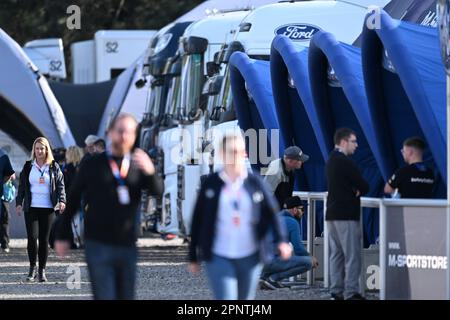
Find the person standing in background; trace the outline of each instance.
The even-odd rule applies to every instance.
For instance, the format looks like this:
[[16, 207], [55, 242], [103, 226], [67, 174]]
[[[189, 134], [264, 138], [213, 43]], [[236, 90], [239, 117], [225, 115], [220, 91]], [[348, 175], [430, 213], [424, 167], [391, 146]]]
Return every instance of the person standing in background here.
[[[27, 247], [30, 265], [27, 281], [34, 281], [36, 274], [36, 256], [39, 256], [38, 282], [47, 282], [45, 271], [49, 249], [49, 240], [51, 228], [56, 210], [58, 212], [63, 213], [65, 209], [66, 197], [63, 174], [58, 164], [54, 159], [50, 145], [47, 139], [43, 137], [39, 137], [34, 141], [32, 149], [31, 159], [25, 163], [20, 175], [18, 193], [16, 199], [16, 211], [19, 216], [24, 212], [28, 240]], [[37, 243], [39, 239], [39, 250]]]
[[280, 208], [283, 206], [286, 199], [293, 196], [295, 178], [294, 171], [300, 169], [305, 162], [309, 160], [309, 156], [304, 153], [298, 146], [291, 146], [285, 150], [283, 158], [273, 160], [269, 165], [263, 180], [269, 185], [271, 191], [275, 196], [278, 202]]
[[281, 223], [277, 218], [278, 207], [275, 200], [265, 184], [260, 178], [247, 171], [245, 164], [245, 144], [243, 138], [239, 135], [226, 135], [222, 140], [219, 149], [219, 156], [224, 164], [223, 170], [210, 175], [203, 180], [194, 209], [191, 232], [191, 240], [189, 248], [189, 270], [193, 273], [198, 273], [200, 269], [199, 263], [200, 259], [205, 261], [207, 274], [215, 299], [221, 300], [254, 299], [263, 264], [273, 258], [273, 243], [266, 240], [273, 230], [278, 250], [282, 259], [289, 259], [292, 250], [291, 246], [287, 243], [285, 231]]
[[82, 194], [84, 194], [88, 205], [84, 220], [85, 232], [85, 255], [95, 300], [134, 299], [135, 293], [137, 254], [136, 242], [137, 238], [137, 226], [139, 215], [138, 209], [141, 199], [142, 188], [149, 190], [149, 194], [159, 196], [163, 193], [164, 187], [162, 179], [156, 175], [154, 166], [147, 154], [141, 149], [133, 149], [137, 135], [138, 122], [131, 114], [121, 113], [111, 122], [108, 132], [109, 145], [107, 152], [94, 155], [81, 164], [78, 172], [71, 186], [67, 210], [56, 230], [55, 250], [60, 257], [65, 255], [70, 246], [71, 234], [71, 220], [78, 211]]
[[4, 183], [3, 188], [3, 194], [1, 195], [0, 222], [0, 243], [2, 251], [6, 253], [10, 253], [9, 243], [10, 239], [9, 234], [9, 218], [10, 204], [15, 198], [16, 189], [12, 181], [15, 180], [15, 174], [13, 174], [8, 181]]
[[96, 153], [100, 153], [105, 152], [106, 148], [106, 143], [104, 139], [98, 139], [94, 144], [94, 152]]
[[[65, 190], [67, 195], [69, 194], [71, 185], [73, 181], [74, 177], [77, 172], [80, 163], [83, 156], [83, 150], [77, 146], [70, 146], [65, 152], [64, 167], [62, 170], [64, 177]], [[72, 237], [73, 240], [72, 247], [73, 249], [81, 247], [81, 234], [82, 215], [81, 213], [74, 218], [74, 233], [75, 237]], [[51, 248], [54, 248], [55, 232], [55, 228], [61, 216], [57, 216], [52, 225], [52, 226], [49, 238], [49, 244]]]
[[386, 184], [384, 190], [385, 193], [395, 195], [397, 191], [400, 198], [413, 198], [429, 199], [433, 197], [433, 191], [435, 184], [435, 179], [433, 171], [431, 168], [427, 167], [423, 160], [423, 155], [426, 145], [422, 139], [418, 137], [413, 137], [405, 140], [401, 152], [407, 166], [403, 167], [396, 171]]
[[5, 201], [4, 194], [4, 183], [8, 183], [10, 180], [15, 178], [14, 171], [11, 164], [10, 160], [6, 152], [0, 149], [0, 197], [2, 198], [0, 208], [0, 237], [1, 247], [4, 252], [9, 252], [9, 202]]
[[369, 191], [369, 185], [363, 178], [357, 166], [349, 157], [356, 152], [358, 145], [355, 132], [348, 128], [342, 128], [337, 130], [334, 136], [335, 149], [331, 153], [326, 164], [326, 174], [328, 186], [326, 221], [329, 232], [330, 268], [330, 289], [332, 300], [363, 300], [360, 291], [359, 280], [362, 270], [361, 256], [362, 252], [362, 233], [360, 221], [361, 211], [360, 197]]
[[86, 137], [85, 142], [84, 155], [81, 161], [81, 163], [82, 163], [89, 158], [95, 154], [96, 154], [96, 149], [94, 144], [100, 139], [98, 136], [94, 135], [91, 134]]
[[70, 191], [70, 187], [72, 183], [76, 173], [78, 171], [79, 165], [83, 157], [83, 150], [80, 148], [76, 146], [72, 146], [67, 149], [65, 157], [66, 161], [65, 160], [66, 165], [63, 171], [66, 190], [66, 191], [68, 195]]

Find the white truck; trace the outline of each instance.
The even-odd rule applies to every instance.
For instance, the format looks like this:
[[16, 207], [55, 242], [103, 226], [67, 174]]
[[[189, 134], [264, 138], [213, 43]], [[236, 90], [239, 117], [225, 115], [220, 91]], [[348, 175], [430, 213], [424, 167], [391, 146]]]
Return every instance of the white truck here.
[[[177, 100], [173, 93], [177, 90], [181, 75], [181, 63], [177, 53], [179, 45], [179, 40], [182, 35], [191, 22], [181, 22], [170, 24], [159, 30], [151, 42], [143, 62], [145, 66], [142, 73], [142, 80], [140, 80], [138, 85], [142, 87], [146, 86], [145, 90], [147, 95], [145, 110], [140, 126], [140, 137], [139, 146], [153, 157], [159, 175], [164, 176], [164, 159], [161, 150], [157, 145], [157, 139], [159, 132], [175, 126], [172, 117], [174, 113], [172, 106], [177, 104]], [[157, 221], [161, 221], [162, 202], [160, 198], [151, 197], [144, 193], [142, 200], [141, 213], [141, 223], [142, 231], [157, 231], [156, 228]], [[171, 103], [166, 105], [166, 99], [168, 96]]]
[[150, 41], [157, 32], [154, 30], [100, 30], [95, 33], [93, 40], [84, 41], [73, 43], [71, 47], [73, 75], [73, 83], [78, 84], [84, 84], [105, 81], [109, 80], [117, 76], [125, 69], [133, 63], [139, 56], [143, 54], [148, 47]]
[[[206, 101], [202, 101], [200, 90], [201, 86], [198, 77], [204, 76], [195, 65], [200, 64], [205, 67], [205, 61], [201, 61], [198, 52], [188, 53], [185, 59], [190, 63], [189, 68], [182, 67], [181, 106], [182, 124], [176, 129], [161, 133], [159, 145], [163, 146], [165, 158], [165, 210], [162, 215], [170, 222], [159, 229], [189, 237], [192, 210], [199, 181], [201, 176], [217, 169], [220, 164], [214, 157], [215, 148], [225, 132], [239, 130], [233, 107], [227, 64], [227, 60], [234, 51], [242, 51], [248, 54], [251, 58], [269, 60], [272, 39], [278, 34], [283, 34], [289, 37], [300, 46], [308, 46], [311, 38], [319, 29], [334, 32], [338, 40], [351, 43], [358, 37], [369, 5], [384, 6], [389, 0], [355, 1], [332, 1], [284, 2], [263, 6], [249, 12], [241, 22], [238, 32], [233, 32], [235, 37], [228, 37], [228, 43], [218, 55], [216, 63], [218, 73], [209, 82], [210, 96]], [[222, 81], [220, 92], [217, 96], [217, 86]], [[211, 59], [214, 55], [208, 54]]]
[[[100, 30], [95, 33], [93, 40], [82, 41], [71, 44], [71, 49], [72, 79], [74, 84], [86, 84], [110, 80], [118, 75], [144, 53], [156, 32], [155, 30]], [[66, 79], [67, 75], [64, 54], [64, 49], [62, 39], [58, 38], [50, 38], [46, 39], [39, 39], [27, 42], [22, 48], [44, 76], [54, 79], [59, 80]]]
[[27, 42], [23, 47], [24, 51], [33, 62], [42, 74], [49, 78], [61, 80], [65, 79], [67, 77], [64, 54], [64, 51], [62, 39], [58, 38], [49, 38], [47, 39], [40, 39]]
[[158, 144], [164, 153], [164, 166], [165, 188], [163, 196], [162, 215], [157, 227], [158, 232], [165, 234], [172, 234], [185, 235], [189, 234], [190, 220], [190, 215], [185, 213], [191, 212], [196, 196], [196, 187], [199, 183], [200, 175], [201, 139], [204, 130], [206, 100], [201, 94], [208, 70], [207, 62], [213, 60], [214, 56], [220, 49], [223, 43], [231, 41], [239, 25], [245, 16], [249, 14], [250, 10], [243, 10], [218, 13], [193, 23], [186, 30], [180, 40], [181, 77], [179, 82], [174, 82], [169, 92], [167, 104], [177, 103], [172, 110], [178, 123], [177, 127], [168, 129], [159, 133]]

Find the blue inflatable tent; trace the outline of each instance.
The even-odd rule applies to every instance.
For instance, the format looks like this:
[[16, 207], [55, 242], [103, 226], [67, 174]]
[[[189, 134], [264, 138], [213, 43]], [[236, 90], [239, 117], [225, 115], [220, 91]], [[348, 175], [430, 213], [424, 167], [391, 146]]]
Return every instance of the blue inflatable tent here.
[[[366, 196], [381, 197], [384, 184], [393, 167], [389, 162], [389, 158], [386, 158], [380, 143], [372, 125], [366, 96], [364, 90], [364, 85], [361, 62], [361, 53], [359, 48], [339, 42], [330, 33], [319, 32], [312, 39], [309, 52], [309, 71], [312, 95], [321, 130], [324, 132], [325, 139], [329, 140], [328, 144], [332, 144], [333, 132], [340, 127], [350, 127], [357, 133], [359, 147], [352, 157], [358, 165], [364, 177], [370, 185], [370, 191]], [[378, 236], [378, 211], [367, 209], [364, 213], [364, 238], [366, 246], [375, 242]]]
[[[272, 154], [271, 146], [278, 146], [278, 150], [274, 150], [274, 155], [277, 157], [283, 153], [284, 147], [283, 141], [275, 133], [274, 137], [278, 137], [278, 141], [271, 141], [272, 130], [279, 130], [279, 126], [274, 107], [270, 77], [269, 61], [255, 60], [250, 58], [245, 54], [241, 52], [236, 52], [231, 57], [229, 62], [231, 86], [234, 104], [239, 126], [245, 132], [250, 129], [255, 129], [257, 132], [257, 140], [258, 148], [249, 153], [250, 160], [254, 170], [258, 171], [263, 167], [269, 166], [263, 157], [268, 157]], [[266, 153], [263, 147], [260, 151], [260, 147], [264, 145], [264, 141], [259, 140], [264, 137], [261, 130], [267, 129], [268, 148]], [[251, 158], [255, 151], [258, 152], [257, 159]]]
[[[300, 146], [304, 152], [310, 155], [310, 160], [304, 164], [303, 169], [306, 178], [307, 190], [317, 192], [326, 191], [325, 170], [325, 162], [333, 146], [328, 144], [320, 128], [317, 114], [313, 104], [310, 88], [308, 69], [308, 48], [295, 46], [290, 39], [284, 36], [278, 36], [272, 41], [270, 64], [274, 103], [277, 116], [280, 126], [281, 136], [286, 146], [295, 145]], [[316, 213], [316, 234], [320, 235], [323, 230], [323, 207], [319, 204]], [[306, 223], [303, 223], [304, 235], [306, 235]], [[289, 75], [293, 83], [289, 83]]]
[[441, 61], [437, 29], [392, 19], [386, 12], [381, 13], [381, 27], [374, 30], [364, 27], [362, 42], [362, 52], [365, 86], [367, 94], [369, 109], [376, 134], [392, 152], [396, 167], [405, 165], [400, 152], [404, 139], [411, 136], [421, 136], [428, 142], [429, 150], [425, 156], [428, 163], [434, 167], [439, 182], [435, 192], [436, 197], [445, 197], [445, 187], [446, 165], [445, 84], [445, 72]]
[[[266, 129], [270, 130], [274, 129], [279, 130], [280, 128], [274, 103], [270, 70], [270, 65], [268, 61], [251, 59], [245, 53], [237, 52], [231, 56], [229, 64], [231, 85], [234, 105], [239, 126], [243, 130], [254, 129], [258, 130], [262, 129]], [[305, 172], [306, 167], [296, 171], [295, 191], [311, 191], [311, 186], [308, 178]], [[323, 216], [321, 208], [318, 205], [317, 212], [316, 234], [321, 235], [323, 228]], [[286, 146], [293, 144], [282, 139], [282, 131], [279, 136], [279, 155], [282, 155]], [[259, 171], [263, 167], [267, 166], [269, 163], [261, 163], [259, 156], [256, 163], [250, 159], [254, 170]], [[303, 237], [306, 239], [307, 215], [307, 211], [302, 220]], [[256, 143], [261, 144], [259, 137]]]

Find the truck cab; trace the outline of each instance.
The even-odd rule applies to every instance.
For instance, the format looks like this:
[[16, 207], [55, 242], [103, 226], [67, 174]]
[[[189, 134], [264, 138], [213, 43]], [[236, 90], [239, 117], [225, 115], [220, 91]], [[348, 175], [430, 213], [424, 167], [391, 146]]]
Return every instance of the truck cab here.
[[[180, 37], [191, 22], [171, 23], [160, 30], [155, 36], [148, 47], [145, 57], [145, 67], [143, 70], [141, 79], [136, 84], [142, 86], [147, 86], [147, 94], [145, 110], [143, 118], [140, 124], [139, 145], [141, 149], [145, 150], [153, 158], [158, 174], [163, 177], [164, 173], [164, 160], [161, 150], [158, 146], [158, 136], [160, 132], [174, 125], [171, 116], [172, 112], [166, 110], [166, 105], [167, 97], [173, 97], [172, 90], [173, 84], [179, 83], [180, 73], [180, 60], [177, 54]], [[141, 211], [141, 226], [144, 231], [151, 230], [156, 231], [156, 221], [161, 217], [161, 199], [150, 197], [144, 192]]]
[[200, 165], [202, 161], [202, 138], [204, 134], [205, 119], [209, 119], [207, 105], [208, 101], [207, 96], [202, 94], [209, 68], [213, 65], [206, 63], [213, 60], [216, 53], [220, 51], [222, 44], [231, 40], [241, 21], [251, 11], [245, 10], [216, 13], [196, 22], [187, 28], [180, 42], [178, 53], [181, 61], [181, 75], [179, 84], [174, 81], [173, 86], [177, 85], [168, 96], [167, 103], [172, 105], [172, 110], [175, 114], [176, 127], [168, 129], [160, 133], [158, 145], [163, 149], [164, 162], [165, 191], [163, 196], [162, 215], [161, 223], [157, 226], [160, 233], [167, 233], [185, 236], [190, 232], [190, 217], [187, 213], [191, 211], [195, 200], [196, 188], [200, 180]]

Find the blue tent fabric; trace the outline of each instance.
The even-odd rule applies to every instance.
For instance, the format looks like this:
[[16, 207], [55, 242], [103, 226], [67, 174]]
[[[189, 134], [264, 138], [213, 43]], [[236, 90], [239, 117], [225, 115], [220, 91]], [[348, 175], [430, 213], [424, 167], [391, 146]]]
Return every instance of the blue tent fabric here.
[[[271, 134], [271, 130], [279, 130], [278, 120], [275, 113], [271, 86], [269, 62], [265, 61], [251, 59], [245, 54], [241, 52], [236, 52], [231, 56], [229, 64], [230, 72], [231, 87], [233, 99], [239, 126], [244, 132], [250, 129], [268, 129], [268, 139], [271, 144], [276, 146], [277, 141], [270, 141]], [[267, 167], [268, 163], [261, 163], [258, 156], [258, 163], [252, 163], [253, 168], [259, 171], [262, 165]], [[278, 155], [283, 153], [284, 147], [283, 141], [279, 139], [278, 143], [279, 146]], [[268, 149], [268, 156], [271, 152], [270, 143]], [[258, 146], [261, 145], [258, 137]]]
[[[328, 144], [323, 135], [313, 103], [310, 89], [308, 67], [308, 48], [295, 46], [289, 38], [279, 35], [272, 41], [270, 64], [273, 93], [275, 108], [280, 126], [281, 135], [286, 146], [297, 145], [310, 156], [310, 160], [304, 164], [303, 169], [307, 182], [306, 190], [317, 192], [326, 191], [325, 170], [325, 162], [333, 145]], [[316, 234], [320, 235], [323, 230], [323, 206], [319, 203], [316, 213]], [[294, 81], [295, 89], [288, 85], [288, 78], [289, 74]], [[306, 237], [306, 215], [301, 222], [304, 229], [303, 233]]]
[[319, 59], [325, 55], [333, 69], [342, 87], [342, 89], [352, 108], [354, 114], [362, 130], [380, 170], [382, 177], [387, 180], [395, 167], [390, 158], [386, 156], [387, 148], [385, 148], [379, 139], [372, 124], [371, 117], [368, 106], [368, 102], [364, 86], [361, 58], [361, 50], [357, 47], [352, 46], [344, 43], [338, 42], [332, 34], [321, 31], [316, 35], [312, 41], [311, 49], [314, 53], [317, 50], [324, 52], [314, 55]]
[[279, 35], [272, 41], [271, 56], [271, 74], [273, 86], [274, 98], [279, 122], [280, 122], [282, 134], [286, 145], [295, 133], [296, 128], [302, 129], [302, 126], [295, 122], [288, 109], [282, 106], [288, 102], [279, 99], [284, 99], [283, 91], [289, 88], [286, 84], [288, 73], [292, 77], [297, 92], [301, 100], [302, 106], [304, 108], [315, 136], [317, 144], [316, 145], [321, 152], [315, 156], [326, 159], [330, 150], [333, 148], [332, 144], [328, 143], [319, 127], [319, 120], [314, 107], [310, 88], [308, 62], [308, 47], [301, 48], [294, 46], [291, 40], [285, 36]]
[[[360, 49], [337, 41], [331, 34], [324, 32], [319, 32], [312, 39], [309, 52], [309, 70], [312, 96], [319, 118], [320, 123], [331, 139], [334, 131], [340, 127], [350, 127], [357, 133], [359, 148], [352, 157], [358, 165], [365, 179], [369, 182], [370, 188], [368, 196], [378, 197], [382, 195], [383, 184], [391, 173], [393, 167], [385, 157], [382, 146], [375, 133], [371, 120], [366, 96], [364, 91]], [[365, 246], [376, 242], [378, 235], [378, 211], [369, 209], [364, 211]], [[340, 85], [329, 84], [328, 78], [329, 66], [333, 69]]]
[[[446, 179], [446, 150], [445, 71], [441, 61], [437, 29], [392, 19], [387, 13], [382, 12], [380, 28], [373, 30], [364, 27], [362, 45], [363, 64], [365, 85], [371, 114], [377, 134], [384, 132], [386, 141], [391, 141], [393, 150], [400, 150], [402, 139], [412, 135], [416, 135], [424, 137], [430, 148], [430, 154], [442, 181]], [[383, 66], [383, 55], [385, 51], [396, 72], [387, 71]], [[400, 91], [388, 93], [389, 87], [397, 86]], [[401, 165], [401, 159], [397, 151], [395, 155], [398, 161], [397, 165]], [[398, 119], [402, 119], [400, 127]], [[437, 191], [438, 196], [443, 192]], [[390, 124], [386, 130], [386, 123]]]

